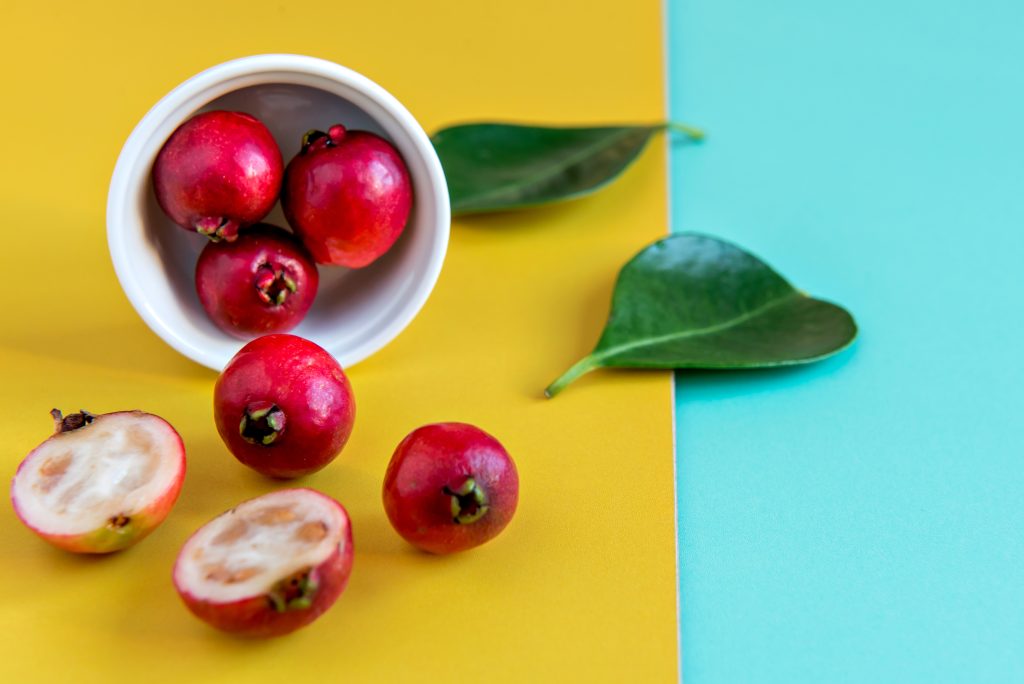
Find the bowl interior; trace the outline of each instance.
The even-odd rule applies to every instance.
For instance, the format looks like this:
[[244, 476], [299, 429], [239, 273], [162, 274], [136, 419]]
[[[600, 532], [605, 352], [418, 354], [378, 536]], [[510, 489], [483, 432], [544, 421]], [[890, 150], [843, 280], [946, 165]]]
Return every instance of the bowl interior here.
[[[274, 135], [286, 164], [299, 150], [303, 133], [340, 123], [351, 129], [370, 130], [393, 143], [408, 165], [414, 193], [412, 213], [403, 235], [387, 253], [368, 267], [357, 269], [320, 265], [320, 287], [310, 312], [293, 333], [311, 339], [333, 353], [346, 367], [362, 359], [394, 337], [416, 313], [432, 287], [447, 240], [447, 225], [438, 227], [439, 188], [414, 130], [366, 93], [334, 81], [313, 83], [271, 81], [236, 87], [221, 83], [223, 93], [204, 100], [200, 93], [149, 127], [136, 155], [126, 195], [124, 223], [117, 235], [128, 258], [114, 261], [123, 285], [138, 310], [157, 333], [184, 354], [215, 369], [222, 368], [245, 342], [221, 332], [206, 316], [194, 288], [195, 263], [207, 239], [178, 227], [161, 212], [152, 187], [151, 174], [154, 158], [171, 131], [197, 112], [218, 109], [242, 111], [258, 117]], [[279, 202], [264, 221], [287, 228]], [[308, 75], [282, 74], [278, 78], [310, 81]]]

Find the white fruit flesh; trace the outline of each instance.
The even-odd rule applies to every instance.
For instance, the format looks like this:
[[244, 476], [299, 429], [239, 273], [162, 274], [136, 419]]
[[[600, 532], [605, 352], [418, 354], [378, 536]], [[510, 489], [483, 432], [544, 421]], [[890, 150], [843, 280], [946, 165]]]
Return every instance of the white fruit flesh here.
[[323, 562], [340, 546], [343, 554], [348, 538], [348, 520], [342, 508], [330, 498], [308, 489], [285, 489], [246, 501], [203, 526], [189, 539], [181, 550], [175, 570], [175, 584], [196, 599], [220, 603], [226, 603], [269, 593], [279, 581]]
[[54, 435], [28, 455], [16, 474], [12, 487], [12, 496], [19, 514], [28, 525], [44, 533], [54, 535], [77, 535], [91, 532], [108, 525], [123, 526], [136, 514], [144, 510], [180, 484], [184, 468], [184, 458], [180, 438], [171, 426], [159, 417], [140, 412], [121, 412], [97, 416], [93, 422], [78, 429]]

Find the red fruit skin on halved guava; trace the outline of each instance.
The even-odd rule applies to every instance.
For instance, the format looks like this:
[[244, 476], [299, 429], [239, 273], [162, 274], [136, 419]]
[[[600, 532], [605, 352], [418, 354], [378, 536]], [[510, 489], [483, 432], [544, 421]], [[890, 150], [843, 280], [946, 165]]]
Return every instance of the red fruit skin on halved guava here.
[[[115, 530], [104, 527], [85, 533], [72, 535], [50, 533], [30, 523], [22, 511], [14, 491], [14, 482], [43, 444], [32, 450], [20, 464], [11, 485], [11, 500], [15, 513], [21, 522], [40, 538], [56, 547], [73, 553], [94, 554], [106, 554], [122, 550], [137, 543], [147, 536], [164, 521], [180, 495], [186, 470], [185, 447], [179, 433], [165, 420], [157, 416], [136, 410], [114, 412], [100, 415], [96, 418], [120, 415], [146, 415], [160, 420], [168, 429], [180, 461], [179, 475], [171, 481], [162, 494], [146, 507], [133, 514], [129, 524]], [[60, 439], [61, 433], [56, 433], [47, 439]]]
[[77, 535], [67, 535], [51, 534], [32, 526], [22, 518], [16, 503], [14, 504], [15, 512], [26, 526], [43, 540], [59, 548], [73, 553], [92, 554], [106, 554], [119, 551], [134, 545], [149, 535], [166, 518], [178, 497], [181, 488], [180, 484], [144, 510], [132, 516], [132, 523], [116, 532], [103, 528]]
[[310, 575], [316, 579], [318, 588], [309, 608], [278, 611], [266, 594], [257, 595], [235, 601], [222, 603], [196, 598], [178, 580], [178, 567], [184, 560], [180, 553], [175, 565], [174, 584], [186, 607], [197, 617], [218, 630], [249, 638], [267, 638], [285, 635], [312, 623], [333, 605], [346, 588], [352, 568], [354, 552], [351, 526], [347, 513], [341, 504], [313, 490], [305, 490], [325, 498], [342, 510], [346, 524], [342, 540], [330, 556], [310, 571]]
[[[218, 603], [197, 599], [179, 586], [178, 590], [185, 605], [197, 617], [219, 630], [250, 638], [266, 638], [284, 635], [310, 624], [331, 607], [346, 587], [352, 566], [352, 552], [342, 552], [339, 548], [326, 560], [310, 572], [318, 581], [318, 589], [310, 608], [278, 612], [266, 596], [256, 596], [229, 603]], [[351, 531], [349, 531], [346, 548], [351, 549]]]

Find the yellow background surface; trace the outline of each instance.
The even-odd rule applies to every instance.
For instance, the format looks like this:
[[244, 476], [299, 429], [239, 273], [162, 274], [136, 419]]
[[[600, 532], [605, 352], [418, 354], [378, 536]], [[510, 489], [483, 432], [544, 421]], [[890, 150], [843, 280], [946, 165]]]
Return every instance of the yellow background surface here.
[[[101, 682], [464, 681], [670, 681], [676, 677], [675, 571], [670, 374], [595, 372], [549, 402], [540, 397], [544, 386], [591, 348], [603, 324], [615, 273], [634, 252], [666, 230], [665, 154], [660, 141], [616, 184], [592, 198], [549, 209], [455, 222], [447, 261], [434, 294], [415, 322], [389, 347], [349, 371], [359, 406], [354, 436], [331, 467], [300, 482], [340, 499], [352, 515], [357, 553], [350, 587], [331, 611], [308, 629], [271, 642], [243, 642], [210, 630], [184, 610], [170, 583], [171, 566], [180, 545], [195, 528], [239, 501], [281, 487], [234, 462], [213, 427], [211, 397], [215, 374], [177, 355], [144, 326], [119, 289], [106, 250], [104, 209], [108, 181], [121, 146], [137, 121], [167, 91], [196, 72], [226, 59], [263, 52], [298, 52], [329, 59], [363, 72], [396, 95], [429, 131], [449, 122], [484, 118], [563, 123], [662, 120], [663, 114], [661, 3], [593, 1], [307, 3], [215, 2], [57, 4], [7, 1], [0, 5], [0, 62], [2, 70], [0, 205], [3, 209], [2, 330], [0, 337], [2, 471], [10, 477], [25, 454], [50, 433], [50, 407], [101, 412], [137, 407], [164, 416], [181, 431], [190, 465], [181, 499], [164, 525], [137, 547], [109, 558], [75, 557], [50, 548], [21, 527], [7, 504], [0, 511], [0, 680]], [[501, 537], [480, 549], [444, 559], [417, 553], [391, 531], [380, 504], [380, 485], [392, 449], [411, 428], [441, 419], [474, 422], [502, 439], [518, 463], [522, 483], [520, 511]]]

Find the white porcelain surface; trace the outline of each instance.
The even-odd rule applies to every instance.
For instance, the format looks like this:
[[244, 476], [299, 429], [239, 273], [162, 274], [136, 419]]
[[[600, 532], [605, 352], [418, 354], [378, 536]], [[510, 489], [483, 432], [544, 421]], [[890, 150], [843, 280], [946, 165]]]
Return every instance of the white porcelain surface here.
[[[388, 139], [399, 150], [409, 169], [415, 194], [412, 214], [403, 235], [386, 255], [362, 270], [320, 265], [320, 286], [315, 302], [305, 320], [292, 333], [311, 339], [332, 353], [343, 366], [351, 366], [379, 350], [401, 332], [420, 310], [437, 280], [447, 247], [450, 222], [449, 200], [442, 169], [427, 135], [411, 115], [394, 97], [366, 78], [337, 64], [309, 57], [293, 55], [260, 55], [227, 62], [198, 74], [169, 93], [144, 116], [126, 142], [118, 160], [110, 186], [107, 211], [108, 244], [118, 278], [132, 304], [151, 329], [183, 355], [219, 371], [245, 342], [224, 334], [210, 322], [200, 304], [193, 285], [195, 262], [207, 239], [176, 226], [161, 212], [152, 189], [151, 168], [159, 149], [176, 127], [197, 112], [215, 109], [243, 110], [261, 119], [273, 133], [286, 163], [298, 152], [303, 133], [342, 122], [347, 128], [370, 130]], [[279, 204], [265, 221], [286, 227]]]

